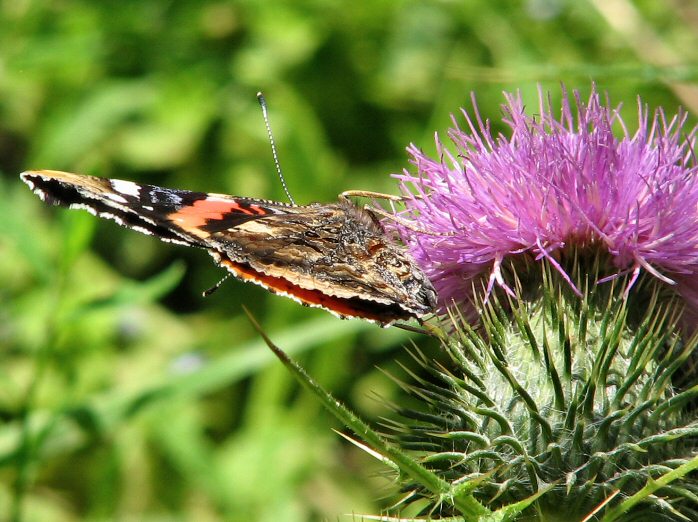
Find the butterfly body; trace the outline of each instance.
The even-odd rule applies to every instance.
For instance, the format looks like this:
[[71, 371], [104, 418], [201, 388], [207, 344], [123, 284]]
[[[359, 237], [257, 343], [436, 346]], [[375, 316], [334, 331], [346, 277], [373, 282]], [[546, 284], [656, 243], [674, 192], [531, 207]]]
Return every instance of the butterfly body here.
[[85, 209], [98, 216], [111, 219], [122, 225], [167, 241], [206, 249], [217, 263], [241, 280], [255, 283], [274, 293], [288, 296], [308, 306], [321, 307], [343, 318], [357, 317], [388, 326], [394, 321], [421, 317], [432, 312], [436, 305], [436, 295], [432, 285], [421, 270], [401, 247], [390, 242], [371, 214], [342, 199], [332, 204], [293, 205], [258, 199], [172, 189], [120, 180], [93, 177], [64, 172], [43, 170], [25, 172], [20, 176], [42, 200], [52, 204]]

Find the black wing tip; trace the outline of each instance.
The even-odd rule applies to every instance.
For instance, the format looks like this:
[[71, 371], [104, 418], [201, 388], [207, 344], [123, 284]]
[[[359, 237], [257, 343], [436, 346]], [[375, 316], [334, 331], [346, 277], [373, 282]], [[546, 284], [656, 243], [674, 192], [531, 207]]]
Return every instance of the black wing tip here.
[[29, 186], [30, 190], [40, 198], [44, 202], [55, 205], [59, 204], [59, 202], [50, 196], [46, 191], [42, 189], [41, 182], [44, 179], [38, 171], [25, 171], [20, 174], [20, 178], [25, 184]]
[[21, 172], [19, 176], [22, 181], [29, 186], [31, 190], [40, 195], [42, 184], [45, 184], [51, 180], [51, 178], [43, 174], [43, 171], [33, 170], [26, 170], [28, 171]]
[[29, 185], [33, 188], [34, 182], [34, 178], [38, 178], [40, 177], [36, 171], [23, 171], [25, 172], [21, 172], [19, 176], [21, 180], [25, 183]]
[[69, 206], [81, 202], [82, 199], [76, 188], [70, 184], [44, 173], [46, 171], [25, 171], [20, 174], [20, 178], [41, 200], [50, 205]]

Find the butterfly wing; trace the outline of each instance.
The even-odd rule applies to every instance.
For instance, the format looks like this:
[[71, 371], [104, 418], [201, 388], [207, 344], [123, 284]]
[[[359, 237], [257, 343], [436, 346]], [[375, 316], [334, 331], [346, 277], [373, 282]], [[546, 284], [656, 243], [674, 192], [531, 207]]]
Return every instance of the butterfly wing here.
[[382, 229], [377, 226], [370, 215], [347, 202], [289, 207], [283, 215], [270, 214], [261, 219], [228, 226], [226, 219], [209, 221], [201, 230], [210, 234], [207, 238], [213, 258], [239, 278], [252, 281], [270, 290], [293, 298], [307, 305], [323, 307], [342, 317], [357, 316], [387, 325], [394, 320], [421, 316], [434, 311], [436, 294], [428, 279], [404, 250], [390, 242]]
[[386, 325], [396, 320], [422, 316], [433, 311], [436, 303], [436, 295], [431, 283], [403, 249], [390, 243], [368, 213], [347, 202], [325, 205], [296, 206], [262, 200], [217, 194], [170, 189], [120, 180], [99, 178], [58, 171], [27, 171], [20, 176], [40, 198], [48, 203], [85, 209], [98, 216], [113, 220], [122, 225], [168, 241], [207, 249], [216, 262], [240, 279], [256, 283], [273, 292], [288, 296], [306, 305], [325, 308], [341, 317], [358, 317]]
[[225, 222], [230, 227], [274, 213], [281, 213], [285, 205], [258, 200], [223, 195], [172, 189], [114, 179], [109, 179], [58, 171], [42, 170], [22, 172], [21, 178], [44, 201], [51, 204], [84, 209], [97, 216], [113, 220], [126, 227], [148, 234], [154, 235], [164, 241], [207, 248], [205, 238], [208, 234], [200, 232], [200, 228], [210, 220], [216, 221], [225, 217]]

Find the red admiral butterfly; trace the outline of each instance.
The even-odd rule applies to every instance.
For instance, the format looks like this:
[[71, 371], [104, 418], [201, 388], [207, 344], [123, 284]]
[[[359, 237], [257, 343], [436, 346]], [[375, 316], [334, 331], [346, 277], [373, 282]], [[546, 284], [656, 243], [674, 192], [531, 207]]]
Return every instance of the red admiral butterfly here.
[[302, 206], [234, 196], [170, 189], [113, 179], [106, 179], [58, 171], [43, 170], [23, 172], [21, 177], [40, 198], [48, 203], [85, 209], [97, 216], [111, 219], [126, 227], [156, 236], [162, 240], [206, 249], [216, 262], [239, 279], [256, 283], [272, 292], [290, 297], [305, 305], [323, 308], [342, 318], [361, 318], [387, 326], [395, 321], [421, 317], [432, 312], [436, 305], [436, 293], [431, 283], [403, 248], [391, 243], [372, 214], [355, 206], [344, 196], [335, 204], [313, 204]]

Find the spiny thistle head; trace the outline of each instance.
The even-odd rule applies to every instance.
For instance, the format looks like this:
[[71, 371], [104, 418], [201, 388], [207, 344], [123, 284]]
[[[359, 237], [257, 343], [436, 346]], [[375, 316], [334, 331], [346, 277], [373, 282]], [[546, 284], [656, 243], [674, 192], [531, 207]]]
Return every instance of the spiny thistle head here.
[[[654, 280], [642, 275], [636, 285], [639, 292], [625, 300], [623, 296], [627, 278], [612, 281], [605, 286], [595, 284], [598, 271], [573, 279], [583, 292], [581, 298], [572, 291], [569, 282], [547, 261], [530, 268], [543, 282], [538, 295], [519, 298], [520, 284], [513, 284], [516, 298], [496, 289], [481, 309], [480, 329], [471, 328], [455, 307], [450, 308], [450, 335], [441, 341], [449, 360], [438, 364], [416, 352], [412, 354], [430, 376], [406, 387], [425, 403], [422, 409], [401, 409], [397, 429], [404, 447], [416, 452], [423, 464], [451, 484], [472, 484], [472, 494], [491, 510], [503, 509], [543, 492], [526, 514], [534, 520], [581, 520], [603, 502], [617, 495], [609, 510], [684, 465], [689, 467], [697, 449], [698, 424], [693, 407], [698, 391], [696, 385], [678, 391], [673, 384], [697, 343], [686, 343], [674, 332], [678, 317], [675, 297], [663, 296], [664, 289]], [[673, 482], [647, 491], [640, 506], [619, 508], [619, 519], [648, 516], [698, 521], [697, 480], [679, 474]], [[402, 486], [415, 493], [410, 500], [430, 496], [409, 480]], [[438, 507], [442, 516], [459, 514], [443, 504]]]
[[[408, 387], [425, 402], [424, 410], [401, 409], [402, 422], [396, 428], [405, 449], [415, 450], [421, 462], [454, 488], [471, 494], [487, 508], [502, 513], [514, 507], [530, 520], [580, 520], [595, 509], [608, 520], [698, 520], [698, 465], [698, 424], [695, 407], [698, 382], [688, 363], [696, 344], [690, 319], [698, 309], [698, 171], [692, 153], [696, 129], [684, 132], [685, 114], [669, 118], [659, 109], [652, 119], [640, 103], [639, 130], [631, 134], [617, 113], [593, 90], [586, 104], [576, 92], [572, 104], [565, 92], [559, 120], [541, 97], [538, 117], [526, 116], [520, 97], [508, 95], [504, 121], [511, 127], [511, 137], [493, 137], [478, 113], [464, 114], [468, 133], [456, 127], [449, 134], [456, 152], [449, 151], [437, 140], [439, 160], [432, 160], [413, 146], [409, 149], [418, 172], [398, 175], [408, 196], [407, 210], [393, 223], [438, 290], [447, 325], [442, 343], [449, 360], [443, 364], [414, 355], [431, 376]], [[416, 498], [432, 499], [431, 517], [463, 514], [458, 506], [406, 479], [403, 485]]]

